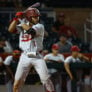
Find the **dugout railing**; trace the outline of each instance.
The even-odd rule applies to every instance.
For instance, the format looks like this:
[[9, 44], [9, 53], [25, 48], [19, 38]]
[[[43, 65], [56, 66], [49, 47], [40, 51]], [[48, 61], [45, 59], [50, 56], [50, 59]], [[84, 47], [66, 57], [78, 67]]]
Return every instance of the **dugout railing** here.
[[[83, 72], [85, 72], [85, 70], [88, 70], [89, 71], [90, 68], [90, 72], [92, 70], [92, 63], [72, 63], [70, 65], [71, 66], [71, 70], [73, 70], [73, 73], [76, 76], [76, 73], [78, 70], [82, 70]], [[40, 85], [41, 83], [40, 82], [39, 76], [37, 74], [32, 74], [31, 73], [29, 74], [25, 83], [26, 85]], [[61, 77], [63, 79], [63, 77], [62, 76], [65, 76], [67, 78], [68, 75], [67, 75], [67, 73], [64, 74], [62, 73], [62, 70], [64, 70], [64, 64], [63, 63], [49, 63], [49, 64], [47, 64], [48, 68], [50, 69], [50, 68], [54, 68], [60, 71], [61, 74]], [[0, 73], [0, 85], [5, 85], [5, 83], [4, 82], [6, 81], [4, 80], [5, 77], [6, 76], [5, 73], [2, 74], [2, 73]], [[75, 92], [76, 92], [77, 85], [76, 84], [77, 84], [77, 79], [71, 82], [71, 85], [73, 85], [71, 86], [72, 88], [71, 89], [75, 90]], [[92, 74], [91, 74], [91, 81], [92, 81]], [[63, 82], [66, 82], [66, 81], [63, 81]], [[92, 86], [92, 84], [89, 85]], [[65, 79], [65, 78], [64, 78]], [[67, 79], [66, 80], [67, 80]], [[66, 85], [65, 85], [66, 86]], [[66, 87], [65, 87], [66, 88]], [[92, 89], [92, 88], [91, 89]]]

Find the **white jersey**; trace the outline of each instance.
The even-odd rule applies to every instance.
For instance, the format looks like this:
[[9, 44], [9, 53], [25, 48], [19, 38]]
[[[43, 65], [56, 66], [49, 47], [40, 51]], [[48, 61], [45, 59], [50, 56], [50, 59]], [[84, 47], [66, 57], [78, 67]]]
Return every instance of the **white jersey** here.
[[[36, 36], [33, 40], [31, 37], [31, 34], [28, 34], [24, 32], [26, 31], [21, 29], [21, 24], [17, 25], [17, 29], [20, 33], [20, 37], [19, 40], [20, 38], [19, 42], [19, 46], [25, 53], [25, 51], [28, 52], [36, 52], [34, 53], [38, 52], [43, 49], [43, 45], [44, 31], [44, 26], [42, 24], [38, 23], [38, 24], [32, 26], [32, 28], [36, 31], [37, 37]], [[28, 21], [26, 24], [29, 25]]]
[[57, 61], [61, 61], [64, 62], [64, 56], [61, 54], [57, 54], [59, 55], [55, 56], [51, 53], [52, 54], [48, 54], [43, 58], [45, 59]]
[[79, 58], [75, 58], [71, 56], [70, 56], [66, 58], [64, 62], [65, 63], [72, 63], [81, 62]]
[[[64, 56], [61, 54], [57, 54], [59, 55], [55, 56], [51, 53], [44, 56], [45, 61], [47, 58], [47, 60], [52, 60], [56, 62], [59, 61], [64, 62]], [[50, 75], [51, 74], [52, 74], [58, 71], [56, 70], [58, 69], [50, 68], [49, 70]], [[50, 61], [46, 61], [48, 62]]]

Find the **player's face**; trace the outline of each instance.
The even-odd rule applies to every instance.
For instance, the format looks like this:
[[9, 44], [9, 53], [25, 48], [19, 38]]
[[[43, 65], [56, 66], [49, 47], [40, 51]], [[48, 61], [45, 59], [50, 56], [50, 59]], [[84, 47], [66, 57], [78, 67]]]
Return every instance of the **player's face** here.
[[72, 54], [73, 56], [78, 57], [79, 52], [75, 51], [73, 51]]
[[57, 54], [58, 54], [58, 49], [52, 49], [52, 53]]
[[39, 21], [39, 16], [34, 16], [36, 17], [32, 17], [32, 22], [33, 24], [37, 24]]

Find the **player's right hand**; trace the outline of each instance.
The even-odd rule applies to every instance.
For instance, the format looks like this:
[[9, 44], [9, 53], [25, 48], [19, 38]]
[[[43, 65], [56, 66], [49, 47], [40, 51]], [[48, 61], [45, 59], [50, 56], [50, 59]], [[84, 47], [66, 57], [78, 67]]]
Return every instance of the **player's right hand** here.
[[71, 74], [70, 76], [70, 79], [73, 80], [74, 80], [74, 78]]

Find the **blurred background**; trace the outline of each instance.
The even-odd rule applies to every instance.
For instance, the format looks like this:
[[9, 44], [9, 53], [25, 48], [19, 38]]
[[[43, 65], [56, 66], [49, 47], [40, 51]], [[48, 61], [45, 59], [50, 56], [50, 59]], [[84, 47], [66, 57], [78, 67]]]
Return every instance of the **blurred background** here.
[[[13, 53], [14, 50], [20, 50], [18, 46], [19, 38], [19, 34], [12, 34], [8, 32], [8, 28], [11, 21], [15, 15], [16, 12], [25, 10], [27, 8], [31, 5], [37, 2], [39, 2], [42, 4], [37, 8], [39, 9], [41, 13], [40, 20], [41, 23], [44, 24], [46, 32], [45, 35], [43, 43], [44, 47], [42, 52], [40, 53], [44, 56], [52, 52], [52, 48], [51, 48], [53, 44], [58, 43], [56, 44], [62, 43], [63, 45], [63, 41], [68, 41], [67, 46], [64, 47], [60, 46], [59, 53], [61, 53], [65, 58], [71, 54], [70, 48], [74, 45], [76, 45], [81, 49], [81, 53], [82, 53], [88, 57], [90, 62], [92, 61], [92, 1], [90, 0], [0, 0], [0, 55], [3, 60], [4, 61], [6, 57], [7, 56]], [[58, 73], [54, 72], [56, 73], [52, 76], [52, 80], [55, 79], [60, 79], [58, 80], [54, 80], [57, 85], [59, 80], [60, 81], [61, 81], [59, 85], [61, 87], [57, 88], [58, 91], [56, 92], [92, 92], [92, 74], [91, 67], [92, 69], [92, 64], [86, 63], [88, 64], [81, 64], [75, 69], [79, 70], [78, 69], [80, 70], [76, 72], [77, 76], [78, 74], [79, 80], [78, 80], [75, 82], [74, 80], [73, 83], [76, 84], [76, 88], [71, 86], [72, 81], [69, 78], [64, 68], [63, 62], [62, 64], [57, 64], [55, 62], [53, 66], [51, 63], [50, 67], [57, 69]], [[29, 75], [26, 84], [29, 85], [40, 85], [39, 79], [38, 76], [33, 69], [32, 73]], [[2, 71], [2, 68], [0, 68], [0, 86], [1, 84], [0, 92], [6, 92], [4, 91], [5, 85], [5, 78], [6, 74], [5, 71], [6, 70]], [[31, 92], [36, 88], [33, 87], [28, 87]], [[39, 92], [42, 91], [43, 91], [41, 86], [39, 89]], [[58, 78], [55, 76], [59, 76], [60, 77]], [[74, 65], [77, 66], [78, 64]], [[24, 90], [27, 89], [26, 87]], [[39, 86], [34, 86], [37, 87]], [[33, 90], [31, 89], [34, 88]], [[71, 90], [74, 89], [73, 91]], [[12, 91], [7, 91], [10, 92]], [[86, 73], [85, 71], [86, 69]]]

